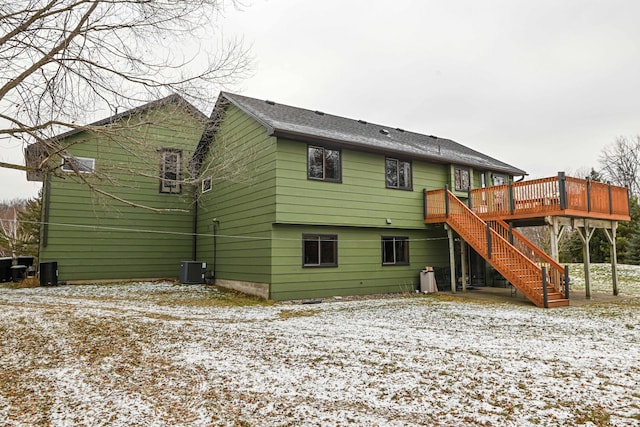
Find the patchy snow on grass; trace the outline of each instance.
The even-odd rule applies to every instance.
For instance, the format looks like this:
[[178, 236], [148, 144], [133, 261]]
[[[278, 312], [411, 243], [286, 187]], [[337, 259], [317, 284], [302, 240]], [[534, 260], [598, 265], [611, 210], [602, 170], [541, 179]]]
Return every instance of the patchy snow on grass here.
[[640, 425], [640, 298], [626, 298], [614, 303], [546, 310], [519, 305], [451, 301], [434, 296], [328, 302], [320, 304], [219, 303], [223, 294], [210, 286], [179, 286], [169, 283], [144, 283], [127, 285], [71, 286], [23, 289], [0, 288], [0, 426], [50, 425], [55, 426], [238, 426], [420, 426], [480, 425], [487, 426], [629, 426]]
[[[619, 295], [640, 296], [640, 266], [619, 264], [617, 265], [618, 283]], [[596, 263], [598, 264], [591, 264], [589, 270], [590, 274], [591, 290], [595, 292], [611, 293], [613, 289], [612, 278], [612, 268], [610, 264]], [[585, 273], [583, 264], [569, 264], [570, 283], [573, 288], [580, 289], [584, 289], [585, 285]]]

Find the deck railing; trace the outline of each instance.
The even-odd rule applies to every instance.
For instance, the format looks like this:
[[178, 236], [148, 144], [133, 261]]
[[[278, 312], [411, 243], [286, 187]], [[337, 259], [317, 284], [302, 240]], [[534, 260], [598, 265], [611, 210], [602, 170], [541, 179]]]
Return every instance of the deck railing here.
[[469, 192], [468, 203], [470, 208], [484, 219], [498, 219], [531, 217], [560, 214], [618, 220], [629, 220], [629, 200], [627, 188], [585, 179], [566, 177], [564, 173], [559, 173], [557, 177], [553, 177], [512, 183], [484, 188], [474, 189]]

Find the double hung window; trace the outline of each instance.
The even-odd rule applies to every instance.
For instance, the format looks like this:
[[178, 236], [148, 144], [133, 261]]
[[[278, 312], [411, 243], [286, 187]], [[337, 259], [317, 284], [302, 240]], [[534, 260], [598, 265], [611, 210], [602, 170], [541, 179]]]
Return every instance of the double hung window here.
[[455, 181], [454, 183], [454, 187], [456, 191], [468, 191], [470, 188], [470, 172], [468, 168], [455, 167], [454, 176]]
[[181, 163], [182, 151], [175, 149], [162, 149], [160, 152], [161, 155], [160, 160], [160, 193], [181, 193]]

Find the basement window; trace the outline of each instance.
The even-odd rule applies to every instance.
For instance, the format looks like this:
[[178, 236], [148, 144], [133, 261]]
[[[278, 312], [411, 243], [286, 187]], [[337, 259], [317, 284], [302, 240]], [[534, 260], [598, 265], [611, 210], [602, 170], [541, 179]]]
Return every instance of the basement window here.
[[161, 156], [160, 161], [160, 193], [181, 193], [181, 185], [180, 181], [181, 177], [181, 165], [182, 151], [177, 149], [162, 149], [160, 152]]
[[382, 236], [382, 265], [409, 265], [409, 238], [405, 236]]
[[64, 158], [61, 166], [61, 170], [65, 172], [92, 173], [95, 168], [95, 159], [91, 158], [69, 156]]
[[303, 234], [303, 267], [338, 267], [337, 248], [337, 235], [311, 234]]

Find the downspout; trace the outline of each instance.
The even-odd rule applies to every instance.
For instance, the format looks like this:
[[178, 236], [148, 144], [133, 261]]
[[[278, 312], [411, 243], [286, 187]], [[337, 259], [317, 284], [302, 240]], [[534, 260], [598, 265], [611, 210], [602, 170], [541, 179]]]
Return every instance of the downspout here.
[[195, 261], [197, 260], [197, 238], [198, 226], [197, 228], [198, 220], [198, 215], [199, 193], [196, 187], [194, 194], [194, 202], [192, 223], [192, 260]]
[[214, 230], [213, 239], [213, 263], [212, 274], [214, 282], [215, 284], [216, 276], [217, 252], [217, 234], [219, 223], [219, 222], [216, 217], [212, 220], [213, 222], [213, 232]]

